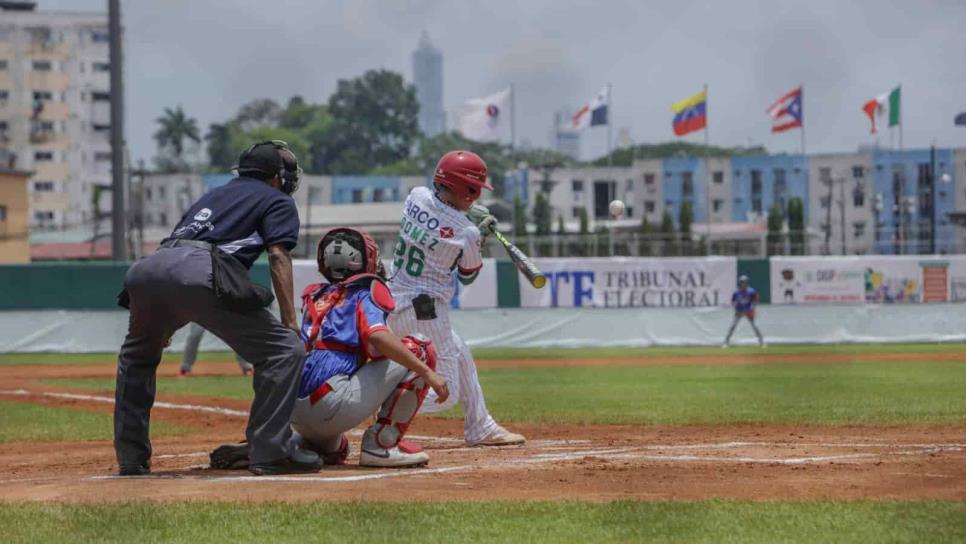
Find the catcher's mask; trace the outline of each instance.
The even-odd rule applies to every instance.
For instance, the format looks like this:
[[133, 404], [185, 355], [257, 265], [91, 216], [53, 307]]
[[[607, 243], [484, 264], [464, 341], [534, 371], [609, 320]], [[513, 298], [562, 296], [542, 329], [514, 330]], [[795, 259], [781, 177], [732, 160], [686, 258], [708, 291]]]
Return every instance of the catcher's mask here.
[[352, 276], [365, 273], [376, 274], [381, 270], [378, 246], [369, 234], [362, 230], [345, 227], [338, 227], [331, 230], [324, 235], [318, 244], [317, 259], [319, 272], [328, 280], [333, 283], [342, 281]]

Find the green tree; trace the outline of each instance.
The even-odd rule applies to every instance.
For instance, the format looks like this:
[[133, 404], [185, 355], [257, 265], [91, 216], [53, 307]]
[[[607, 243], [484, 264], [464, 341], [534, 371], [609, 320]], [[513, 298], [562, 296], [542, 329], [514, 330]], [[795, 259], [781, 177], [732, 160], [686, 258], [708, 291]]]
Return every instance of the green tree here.
[[400, 74], [386, 70], [371, 70], [356, 78], [338, 81], [336, 91], [329, 99], [328, 110], [332, 117], [332, 124], [327, 130], [324, 145], [313, 151], [313, 159], [321, 162], [325, 172], [336, 174], [359, 174], [408, 158], [419, 133], [417, 121], [418, 105], [414, 86], [405, 83]]
[[641, 219], [641, 224], [639, 230], [639, 243], [638, 252], [640, 256], [651, 256], [651, 247], [652, 227], [648, 221], [646, 215]]
[[767, 219], [767, 226], [766, 247], [768, 256], [775, 255], [783, 253], [784, 246], [782, 233], [783, 217], [781, 206], [776, 203], [769, 208]]
[[664, 246], [663, 251], [663, 255], [668, 256], [673, 256], [678, 254], [678, 245], [676, 239], [674, 223], [673, 217], [670, 210], [666, 208], [662, 215], [662, 220], [660, 230], [661, 239]]
[[241, 151], [240, 144], [240, 130], [236, 123], [229, 122], [222, 124], [214, 123], [210, 124], [205, 139], [210, 169], [219, 172], [227, 172], [236, 162]]
[[692, 240], [691, 235], [693, 220], [693, 204], [689, 201], [684, 201], [679, 210], [678, 223], [682, 247], [684, 254], [690, 254], [692, 247]]
[[540, 236], [546, 236], [551, 233], [552, 215], [552, 210], [547, 197], [541, 192], [537, 192], [535, 199], [535, 203], [532, 212], [533, 219], [535, 226], [536, 234]]
[[804, 207], [802, 199], [795, 197], [788, 201], [787, 208], [790, 248], [792, 255], [805, 255], [805, 235], [804, 212]]
[[519, 237], [526, 236], [527, 232], [526, 228], [527, 220], [526, 209], [518, 195], [514, 199], [514, 223], [513, 232], [514, 236]]
[[192, 142], [198, 144], [202, 141], [196, 119], [187, 116], [180, 105], [174, 108], [164, 108], [163, 114], [155, 120], [159, 127], [153, 136], [158, 146], [158, 154], [155, 159], [156, 164], [160, 170], [168, 172], [185, 171], [189, 169], [184, 157], [187, 143]]
[[239, 110], [234, 119], [243, 131], [259, 128], [269, 128], [278, 126], [282, 116], [283, 110], [279, 104], [272, 99], [264, 98], [260, 98], [244, 104]]

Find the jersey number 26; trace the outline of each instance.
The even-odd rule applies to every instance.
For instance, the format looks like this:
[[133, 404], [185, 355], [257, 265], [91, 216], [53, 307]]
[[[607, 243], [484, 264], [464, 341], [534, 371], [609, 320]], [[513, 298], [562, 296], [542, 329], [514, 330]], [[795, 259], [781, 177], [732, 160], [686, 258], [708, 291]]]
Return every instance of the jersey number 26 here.
[[425, 252], [415, 244], [407, 247], [405, 240], [400, 236], [394, 248], [394, 269], [399, 270], [403, 268], [410, 276], [419, 277], [424, 269], [425, 261]]

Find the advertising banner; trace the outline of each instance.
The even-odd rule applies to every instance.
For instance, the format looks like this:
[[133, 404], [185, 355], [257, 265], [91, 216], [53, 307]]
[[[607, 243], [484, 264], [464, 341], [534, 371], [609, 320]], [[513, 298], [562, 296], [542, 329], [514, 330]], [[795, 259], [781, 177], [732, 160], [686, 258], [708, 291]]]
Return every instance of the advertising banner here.
[[603, 259], [557, 258], [534, 259], [535, 264], [546, 275], [547, 283], [543, 289], [536, 289], [524, 281], [520, 282], [521, 307], [588, 307], [611, 308], [650, 307], [714, 307], [730, 305], [730, 298], [735, 288], [737, 261], [732, 257], [688, 258], [618, 258]]
[[771, 262], [772, 304], [847, 303], [892, 304], [966, 302], [966, 258], [960, 256], [948, 257], [918, 256], [854, 256], [850, 257], [772, 257]]

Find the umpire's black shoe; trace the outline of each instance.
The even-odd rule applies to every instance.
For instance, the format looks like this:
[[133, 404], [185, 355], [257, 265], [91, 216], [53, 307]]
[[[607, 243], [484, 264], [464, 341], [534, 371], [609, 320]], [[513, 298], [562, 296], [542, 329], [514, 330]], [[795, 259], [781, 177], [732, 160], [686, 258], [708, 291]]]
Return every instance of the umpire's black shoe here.
[[253, 464], [249, 466], [249, 471], [256, 475], [273, 475], [294, 474], [315, 473], [320, 471], [322, 467], [322, 463], [319, 457], [316, 453], [299, 448], [295, 448], [289, 457], [282, 460], [268, 463]]
[[142, 463], [144, 464], [130, 465], [120, 465], [119, 470], [119, 476], [139, 476], [148, 475], [151, 473], [150, 468], [150, 463]]

